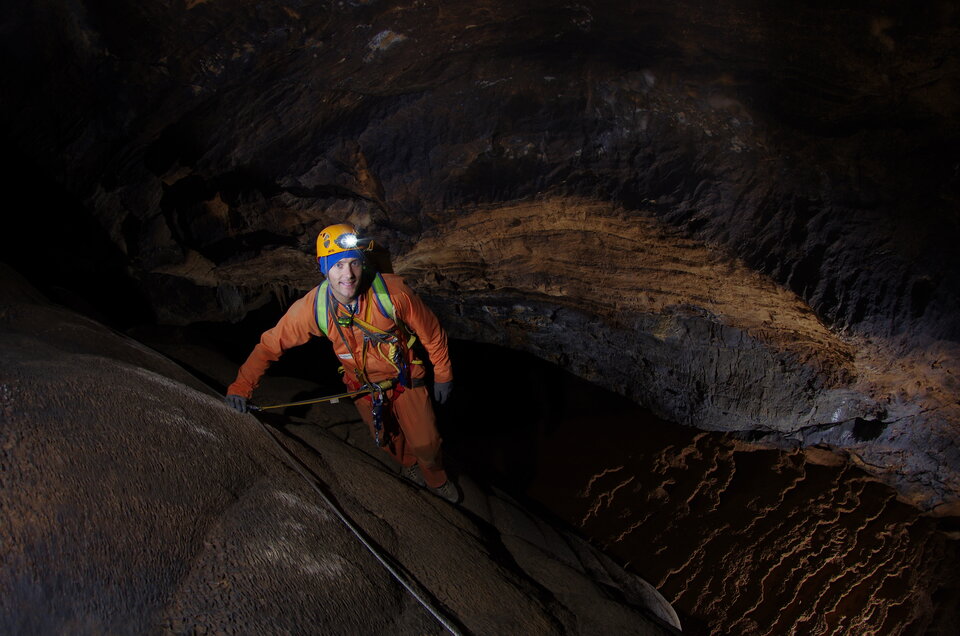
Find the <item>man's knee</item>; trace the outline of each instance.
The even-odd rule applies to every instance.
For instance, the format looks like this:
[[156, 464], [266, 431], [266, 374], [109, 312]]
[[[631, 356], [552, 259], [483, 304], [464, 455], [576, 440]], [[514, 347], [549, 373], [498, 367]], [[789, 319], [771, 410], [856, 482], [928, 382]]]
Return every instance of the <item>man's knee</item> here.
[[431, 441], [427, 443], [415, 444], [410, 444], [408, 447], [409, 451], [418, 458], [418, 463], [428, 468], [439, 467], [440, 463], [439, 459], [440, 449], [440, 441], [438, 437], [435, 441]]

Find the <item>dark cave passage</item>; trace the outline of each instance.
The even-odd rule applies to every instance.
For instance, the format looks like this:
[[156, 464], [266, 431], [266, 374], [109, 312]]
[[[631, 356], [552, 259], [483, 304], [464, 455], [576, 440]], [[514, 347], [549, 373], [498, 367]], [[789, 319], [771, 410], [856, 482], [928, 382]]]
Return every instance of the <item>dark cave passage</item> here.
[[[787, 451], [755, 446], [726, 433], [707, 432], [663, 421], [641, 407], [532, 356], [491, 345], [451, 341], [456, 376], [455, 397], [437, 412], [451, 473], [506, 491], [533, 509], [575, 529], [660, 590], [680, 614], [687, 634], [785, 633], [795, 626], [807, 633], [856, 633], [882, 626], [878, 633], [947, 633], [960, 612], [960, 583], [953, 567], [959, 557], [956, 540], [960, 527], [955, 518], [932, 518], [897, 500], [895, 492], [828, 450]], [[205, 346], [238, 365], [277, 308], [265, 308], [240, 325], [199, 325], [185, 329], [145, 330], [138, 335], [203, 376]], [[325, 342], [313, 342], [289, 353], [272, 368], [264, 385], [298, 382], [292, 401], [340, 392], [341, 388]], [[302, 406], [269, 417], [272, 424], [308, 415]]]
[[548, 510], [656, 586], [684, 617], [685, 633], [788, 633], [792, 628], [810, 634], [865, 633], [879, 626], [877, 633], [947, 633], [960, 612], [960, 582], [953, 566], [960, 556], [956, 540], [960, 526], [956, 518], [933, 519], [897, 499], [895, 492], [825, 448], [791, 452], [751, 445], [727, 433], [707, 432], [663, 421], [639, 406], [531, 356], [486, 345], [456, 341], [458, 392], [456, 402], [441, 412], [445, 442], [464, 469]]

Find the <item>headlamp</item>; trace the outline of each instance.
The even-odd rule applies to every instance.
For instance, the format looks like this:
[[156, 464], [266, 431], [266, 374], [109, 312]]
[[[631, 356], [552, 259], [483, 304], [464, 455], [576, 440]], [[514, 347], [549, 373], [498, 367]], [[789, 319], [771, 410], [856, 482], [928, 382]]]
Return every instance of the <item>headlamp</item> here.
[[335, 243], [342, 249], [352, 249], [357, 247], [358, 243], [358, 237], [352, 233], [343, 233], [335, 239]]

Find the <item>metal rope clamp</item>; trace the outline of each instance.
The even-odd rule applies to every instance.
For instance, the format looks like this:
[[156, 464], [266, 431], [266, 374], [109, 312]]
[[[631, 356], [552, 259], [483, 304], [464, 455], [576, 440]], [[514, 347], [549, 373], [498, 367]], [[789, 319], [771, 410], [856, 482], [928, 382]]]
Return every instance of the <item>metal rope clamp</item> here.
[[371, 394], [372, 408], [371, 410], [374, 429], [374, 437], [377, 446], [383, 448], [386, 444], [385, 434], [382, 437], [383, 429], [382, 416], [383, 406], [385, 399], [385, 393], [383, 387], [378, 384], [373, 384], [373, 390]]

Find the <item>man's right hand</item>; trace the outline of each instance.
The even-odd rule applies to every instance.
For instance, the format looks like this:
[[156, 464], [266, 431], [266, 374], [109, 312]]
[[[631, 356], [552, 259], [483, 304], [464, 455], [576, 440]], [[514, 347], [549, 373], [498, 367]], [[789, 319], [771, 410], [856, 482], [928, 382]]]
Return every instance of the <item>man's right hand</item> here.
[[229, 394], [225, 398], [225, 403], [235, 410], [241, 413], [245, 413], [248, 411], [247, 402], [247, 398], [239, 395]]

